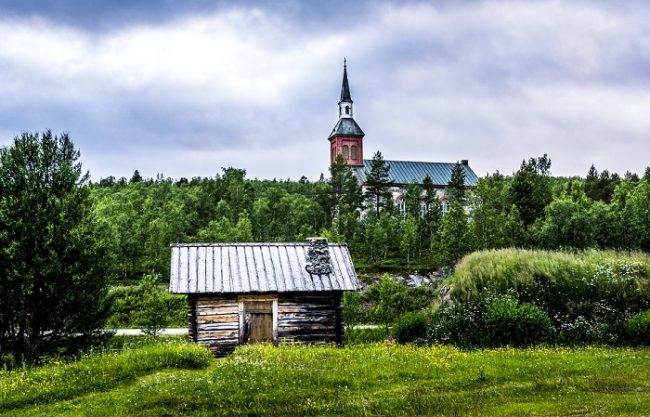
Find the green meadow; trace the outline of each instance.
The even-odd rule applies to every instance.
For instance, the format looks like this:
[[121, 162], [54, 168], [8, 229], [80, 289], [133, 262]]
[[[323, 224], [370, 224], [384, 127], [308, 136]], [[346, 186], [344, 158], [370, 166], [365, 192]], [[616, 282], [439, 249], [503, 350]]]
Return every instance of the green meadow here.
[[3, 372], [0, 379], [0, 416], [403, 416], [410, 415], [449, 416], [545, 416], [568, 415], [595, 416], [641, 416], [650, 414], [650, 350], [643, 348], [542, 348], [463, 351], [450, 346], [418, 346], [377, 343], [338, 348], [323, 346], [244, 346], [227, 358], [214, 359], [201, 347], [179, 342], [131, 348], [117, 353], [93, 354], [71, 363], [51, 363], [44, 366]]

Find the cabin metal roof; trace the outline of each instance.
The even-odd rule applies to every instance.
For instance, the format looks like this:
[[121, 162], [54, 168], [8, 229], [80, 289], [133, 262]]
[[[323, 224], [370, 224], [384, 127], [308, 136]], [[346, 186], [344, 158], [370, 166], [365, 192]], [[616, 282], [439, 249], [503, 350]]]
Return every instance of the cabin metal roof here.
[[[392, 184], [408, 184], [415, 183], [422, 184], [427, 173], [435, 186], [447, 186], [450, 181], [453, 168], [456, 163], [438, 162], [400, 161], [395, 161], [385, 160], [386, 164], [390, 166], [389, 176]], [[355, 173], [361, 182], [365, 183], [369, 172], [371, 171], [371, 164], [372, 160], [364, 159], [362, 166], [352, 168]], [[478, 177], [468, 165], [461, 165], [465, 172], [465, 186], [476, 186], [478, 183]]]
[[171, 268], [169, 292], [183, 294], [210, 293], [257, 293], [280, 292], [306, 292], [358, 290], [361, 286], [356, 275], [348, 249], [345, 244], [329, 244], [328, 248], [331, 262], [331, 272], [327, 274], [311, 274], [305, 270], [309, 243], [230, 243], [228, 244], [174, 244], [171, 248]]
[[353, 118], [349, 117], [344, 117], [339, 119], [334, 128], [330, 136], [331, 137], [335, 135], [356, 136], [364, 136], [365, 134], [358, 125]]

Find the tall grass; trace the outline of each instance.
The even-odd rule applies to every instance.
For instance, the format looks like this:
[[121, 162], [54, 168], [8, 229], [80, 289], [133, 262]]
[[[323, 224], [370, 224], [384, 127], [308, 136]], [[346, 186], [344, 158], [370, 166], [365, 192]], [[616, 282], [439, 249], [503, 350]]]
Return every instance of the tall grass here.
[[30, 404], [51, 402], [74, 397], [87, 392], [111, 389], [121, 383], [135, 380], [136, 378], [154, 371], [168, 368], [189, 369], [206, 368], [212, 359], [211, 354], [204, 348], [197, 345], [181, 343], [162, 345], [151, 345], [118, 353], [94, 354], [71, 363], [67, 363], [55, 361], [42, 367], [26, 368], [9, 371], [0, 371], [0, 410], [10, 409]]
[[198, 371], [170, 370], [151, 374], [112, 390], [81, 397], [69, 402], [11, 410], [13, 416], [61, 415], [116, 416], [412, 416], [418, 415], [439, 416], [468, 415], [483, 416], [559, 415], [644, 416], [650, 408], [650, 351], [643, 349], [617, 349], [595, 348], [571, 349], [504, 349], [467, 352], [448, 346], [416, 347], [382, 343], [342, 348], [295, 346], [248, 346], [237, 349], [232, 356], [211, 362], [210, 368]]
[[534, 293], [548, 286], [566, 299], [580, 299], [596, 297], [630, 298], [650, 296], [650, 259], [646, 253], [620, 253], [608, 251], [588, 251], [575, 253], [516, 249], [503, 249], [475, 252], [462, 259], [457, 266], [455, 272], [447, 284], [451, 286], [450, 296], [455, 300], [466, 301], [480, 296], [484, 293], [503, 294], [513, 291], [522, 294]]

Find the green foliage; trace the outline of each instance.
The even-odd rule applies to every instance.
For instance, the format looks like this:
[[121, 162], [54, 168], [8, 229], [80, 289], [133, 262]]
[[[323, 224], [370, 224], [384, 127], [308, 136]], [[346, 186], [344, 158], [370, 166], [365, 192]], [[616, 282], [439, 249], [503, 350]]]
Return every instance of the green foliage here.
[[346, 332], [350, 331], [352, 328], [360, 323], [362, 318], [362, 302], [361, 293], [354, 291], [356, 292], [345, 292], [343, 296], [343, 320], [346, 328]]
[[646, 345], [650, 345], [650, 310], [646, 310], [638, 313], [629, 318], [626, 323], [626, 332], [629, 341], [636, 344]]
[[402, 223], [401, 231], [400, 248], [402, 252], [405, 256], [407, 261], [407, 267], [410, 267], [410, 260], [414, 255], [417, 247], [418, 241], [418, 224], [416, 219], [412, 216], [408, 216]]
[[386, 334], [384, 329], [380, 327], [357, 327], [345, 330], [345, 346], [358, 345], [364, 345], [384, 341], [386, 338]]
[[163, 323], [168, 326], [175, 327], [185, 327], [187, 323], [187, 301], [186, 296], [170, 294], [164, 289], [158, 286], [156, 274], [145, 275], [139, 285], [117, 287], [111, 290], [109, 294], [112, 302], [112, 308], [111, 315], [106, 324], [106, 328], [142, 328], [159, 323]]
[[427, 339], [427, 332], [429, 325], [429, 318], [425, 312], [412, 312], [401, 315], [394, 323], [392, 329], [392, 333], [395, 339], [399, 343], [424, 343]]
[[631, 314], [648, 309], [650, 305], [650, 259], [644, 255], [634, 256], [592, 251], [573, 254], [567, 253], [517, 250], [480, 251], [465, 257], [457, 266], [455, 273], [445, 284], [451, 288], [449, 295], [451, 303], [466, 311], [476, 311], [480, 331], [482, 312], [488, 311], [488, 300], [505, 296], [511, 297], [519, 303], [531, 303], [543, 310], [550, 319], [552, 324], [554, 341], [561, 344], [600, 343], [621, 343], [624, 339], [623, 323]]
[[428, 342], [438, 344], [450, 344], [464, 348], [473, 348], [485, 346], [485, 330], [483, 324], [483, 315], [485, 311], [487, 303], [486, 299], [480, 299], [475, 302], [469, 303], [446, 303], [438, 307], [435, 311], [431, 321], [431, 326], [429, 330]]
[[390, 179], [389, 175], [390, 167], [384, 160], [380, 151], [377, 151], [373, 156], [371, 163], [371, 168], [366, 179], [366, 191], [364, 196], [368, 204], [368, 208], [374, 210], [376, 215], [379, 216], [380, 210], [387, 207], [387, 204], [392, 203], [392, 196], [389, 189]]
[[163, 329], [167, 326], [169, 313], [166, 309], [167, 306], [165, 298], [166, 293], [162, 291], [157, 287], [161, 276], [154, 274], [150, 274], [142, 277], [139, 287], [143, 295], [142, 304], [142, 310], [138, 312], [136, 321], [146, 335], [156, 336]]
[[66, 133], [58, 137], [47, 131], [41, 135], [25, 133], [15, 138], [11, 146], [0, 149], [0, 295], [0, 348], [2, 356], [16, 362], [35, 362], [43, 355], [54, 353], [72, 353], [78, 346], [91, 343], [96, 330], [102, 328], [109, 311], [106, 295], [108, 286], [104, 249], [93, 239], [97, 225], [91, 215], [91, 202], [88, 195], [88, 174], [83, 174], [78, 152]]
[[463, 166], [458, 162], [456, 162], [452, 169], [450, 181], [447, 185], [447, 195], [453, 203], [453, 201], [462, 203], [464, 201], [465, 193], [465, 181], [466, 175]]
[[[329, 194], [328, 206], [333, 219], [346, 216], [356, 212], [356, 210], [361, 208], [363, 203], [363, 198], [361, 186], [344, 159], [342, 154], [338, 154], [335, 160], [330, 167]], [[353, 236], [349, 233], [345, 233], [348, 240]]]
[[438, 265], [451, 267], [463, 256], [471, 251], [473, 247], [473, 242], [464, 208], [459, 202], [453, 201], [447, 214], [443, 217], [439, 231], [433, 237], [431, 247], [433, 252], [433, 256]]
[[374, 316], [378, 322], [384, 324], [387, 335], [390, 324], [402, 314], [412, 309], [412, 301], [408, 296], [406, 288], [402, 285], [396, 282], [388, 276], [384, 276], [379, 283], [378, 294], [378, 299], [374, 311]]
[[28, 368], [12, 371], [0, 371], [0, 410], [10, 410], [36, 404], [44, 404], [74, 398], [90, 392], [108, 390], [152, 372], [170, 368], [181, 369], [199, 369], [207, 367], [213, 360], [211, 353], [206, 349], [197, 345], [182, 343], [153, 345], [133, 350], [128, 350], [114, 354], [94, 354], [71, 363], [54, 361], [42, 367]]
[[512, 182], [511, 193], [511, 198], [513, 203], [518, 209], [524, 225], [528, 226], [532, 225], [535, 221], [543, 216], [544, 209], [550, 202], [552, 198], [548, 178], [551, 162], [545, 153], [542, 157], [534, 158], [530, 158], [528, 162], [522, 161], [521, 167], [515, 174]]
[[488, 345], [497, 346], [507, 345], [511, 346], [522, 347], [540, 343], [546, 340], [551, 330], [551, 323], [549, 318], [542, 309], [531, 303], [519, 303], [515, 298], [506, 296], [492, 300], [489, 304], [485, 313], [484, 319], [487, 341]]
[[429, 286], [425, 286], [412, 288], [398, 282], [386, 274], [379, 281], [371, 283], [366, 290], [361, 293], [361, 300], [362, 318], [360, 322], [382, 324], [387, 336], [389, 326], [400, 316], [405, 313], [419, 311], [429, 306], [433, 298], [434, 290]]

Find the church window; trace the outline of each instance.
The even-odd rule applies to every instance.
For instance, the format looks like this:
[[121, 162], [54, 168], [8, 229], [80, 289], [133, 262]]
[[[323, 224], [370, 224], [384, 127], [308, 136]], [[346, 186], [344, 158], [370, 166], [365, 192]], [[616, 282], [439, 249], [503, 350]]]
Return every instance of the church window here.
[[446, 201], [442, 201], [441, 208], [442, 214], [443, 216], [447, 214], [450, 208], [449, 202], [445, 200]]
[[343, 150], [343, 158], [346, 162], [349, 158], [349, 149], [347, 145], [344, 145]]
[[358, 158], [358, 149], [356, 145], [352, 145], [354, 146], [351, 146], [351, 159], [353, 160], [357, 160]]
[[345, 112], [346, 116], [348, 114], [350, 114], [350, 110], [349, 106], [345, 106]]

